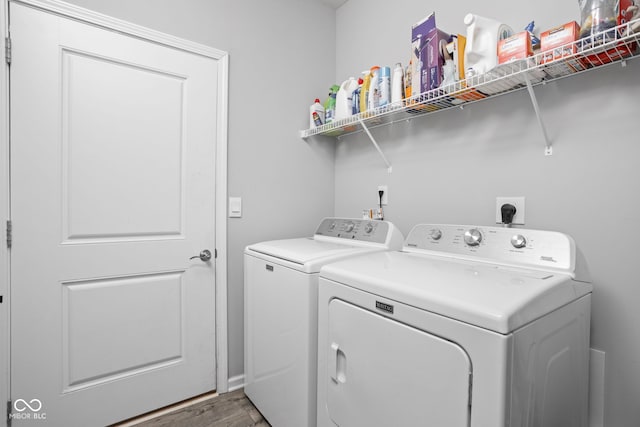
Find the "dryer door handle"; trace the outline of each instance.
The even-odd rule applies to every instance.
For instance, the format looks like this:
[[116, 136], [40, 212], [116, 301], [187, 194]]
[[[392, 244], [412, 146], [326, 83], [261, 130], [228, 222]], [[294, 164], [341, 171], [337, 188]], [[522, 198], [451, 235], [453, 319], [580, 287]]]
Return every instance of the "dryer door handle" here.
[[333, 381], [337, 384], [346, 383], [346, 356], [344, 352], [340, 349], [338, 343], [332, 343], [331, 345], [329, 361], [328, 367], [330, 375]]

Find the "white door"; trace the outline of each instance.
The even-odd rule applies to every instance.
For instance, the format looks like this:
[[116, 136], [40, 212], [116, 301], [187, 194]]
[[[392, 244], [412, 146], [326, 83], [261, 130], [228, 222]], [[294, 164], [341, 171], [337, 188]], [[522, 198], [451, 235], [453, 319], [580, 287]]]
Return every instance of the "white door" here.
[[12, 3], [10, 7], [10, 29], [13, 47], [11, 70], [11, 203], [14, 238], [11, 253], [11, 389], [14, 425], [46, 423], [57, 426], [101, 426], [215, 389], [214, 260], [189, 259], [207, 248], [214, 253], [214, 213], [217, 64], [214, 60]]
[[[326, 408], [335, 426], [348, 427], [387, 427], [391, 426], [464, 427], [469, 426], [471, 370], [471, 363], [465, 351], [456, 344], [407, 325], [337, 299], [332, 299], [328, 306], [329, 345], [320, 351], [327, 351], [327, 378], [319, 380], [327, 382]], [[383, 303], [382, 307], [391, 310], [391, 305]]]

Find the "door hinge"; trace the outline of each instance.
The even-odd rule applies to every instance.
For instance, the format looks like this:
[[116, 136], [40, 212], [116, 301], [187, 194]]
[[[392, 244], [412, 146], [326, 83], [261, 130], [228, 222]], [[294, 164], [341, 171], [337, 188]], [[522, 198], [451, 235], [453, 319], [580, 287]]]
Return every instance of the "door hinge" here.
[[12, 45], [11, 38], [9, 37], [5, 37], [5, 58], [7, 65], [11, 65], [12, 53]]
[[7, 248], [11, 248], [12, 246], [12, 224], [11, 220], [7, 220], [6, 223], [6, 236]]

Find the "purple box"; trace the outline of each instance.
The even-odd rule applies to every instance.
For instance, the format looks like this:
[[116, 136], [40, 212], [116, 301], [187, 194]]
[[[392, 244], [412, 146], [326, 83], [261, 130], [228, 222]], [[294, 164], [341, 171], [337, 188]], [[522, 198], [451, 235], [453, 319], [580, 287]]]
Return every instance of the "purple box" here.
[[435, 16], [435, 12], [412, 26], [412, 95], [416, 95], [439, 87], [443, 80], [443, 73], [444, 59], [442, 51], [451, 36], [436, 27]]

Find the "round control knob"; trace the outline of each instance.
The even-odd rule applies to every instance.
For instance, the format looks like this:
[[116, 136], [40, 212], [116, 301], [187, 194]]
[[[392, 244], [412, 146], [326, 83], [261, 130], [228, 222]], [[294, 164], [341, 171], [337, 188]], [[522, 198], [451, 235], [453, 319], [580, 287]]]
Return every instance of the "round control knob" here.
[[352, 232], [355, 226], [355, 224], [353, 223], [347, 223], [345, 227], [345, 230], [347, 233]]
[[332, 222], [329, 227], [329, 230], [334, 230], [337, 224], [335, 223], [337, 222]]
[[431, 239], [436, 241], [440, 239], [442, 236], [442, 231], [438, 229], [434, 229], [430, 231], [430, 235]]
[[467, 245], [472, 246], [478, 246], [482, 240], [482, 236], [481, 232], [477, 229], [473, 229], [467, 230], [464, 234], [464, 240]]
[[523, 248], [525, 247], [527, 243], [526, 239], [523, 235], [517, 234], [519, 235], [514, 235], [511, 239], [511, 243], [514, 248]]
[[371, 223], [367, 223], [365, 226], [365, 229], [364, 229], [366, 233], [371, 233], [373, 230], [373, 225]]

